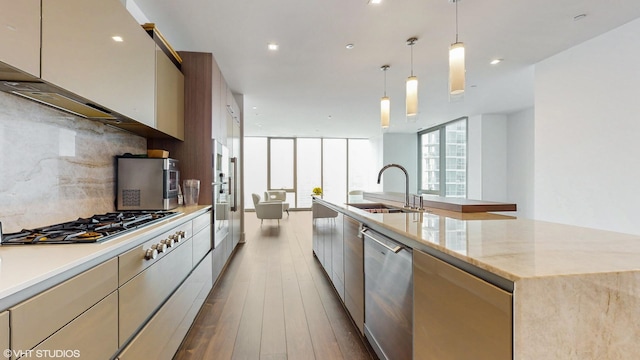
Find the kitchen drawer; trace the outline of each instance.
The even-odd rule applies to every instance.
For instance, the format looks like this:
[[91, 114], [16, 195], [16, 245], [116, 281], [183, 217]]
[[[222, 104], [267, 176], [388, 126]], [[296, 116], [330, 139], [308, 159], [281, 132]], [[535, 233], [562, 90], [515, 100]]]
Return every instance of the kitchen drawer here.
[[208, 254], [183, 284], [138, 334], [118, 357], [121, 360], [154, 359], [158, 360], [163, 359], [171, 360], [177, 350], [199, 311], [213, 285], [212, 272], [212, 253]]
[[13, 349], [24, 350], [32, 349], [36, 345], [78, 316], [112, 292], [117, 289], [117, 259], [112, 259], [54, 287], [10, 309], [11, 315], [10, 320], [12, 332], [11, 339]]
[[9, 311], [5, 311], [0, 314], [0, 349], [2, 350], [9, 349], [10, 334], [9, 325]]
[[124, 344], [147, 320], [180, 284], [192, 270], [192, 241], [187, 240], [183, 243], [125, 284], [119, 288], [119, 309], [120, 313], [119, 325], [120, 347]]
[[[188, 221], [138, 246], [119, 256], [119, 285], [121, 286], [146, 268], [159, 261], [170, 253], [180, 245], [184, 241], [192, 236], [192, 222]], [[169, 237], [180, 238], [180, 242], [169, 247], [163, 252], [159, 253], [155, 259], [148, 259], [144, 256], [148, 250], [164, 241], [169, 239]]]
[[208, 212], [199, 216], [194, 219], [193, 220], [193, 233], [195, 234], [208, 225], [212, 224], [212, 213], [213, 212], [209, 211]]
[[204, 256], [208, 253], [212, 246], [211, 225], [209, 225], [195, 234], [192, 239], [193, 245], [193, 266], [196, 266]]
[[[79, 358], [83, 360], [106, 360], [111, 358], [118, 348], [118, 312], [117, 291], [113, 293], [104, 299], [40, 344], [35, 348], [33, 353], [36, 357], [55, 358]], [[14, 345], [12, 349], [22, 349]]]

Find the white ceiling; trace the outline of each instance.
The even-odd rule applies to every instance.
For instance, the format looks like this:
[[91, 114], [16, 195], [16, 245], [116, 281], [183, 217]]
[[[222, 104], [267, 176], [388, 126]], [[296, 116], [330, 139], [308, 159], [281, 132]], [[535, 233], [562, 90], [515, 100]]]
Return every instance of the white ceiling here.
[[[150, 21], [155, 23], [175, 49], [213, 53], [231, 89], [244, 95], [245, 135], [317, 137], [368, 137], [380, 134], [379, 101], [383, 93], [383, 73], [379, 68], [387, 63], [391, 66], [387, 73], [387, 93], [391, 100], [391, 125], [387, 132], [412, 132], [463, 116], [491, 113], [509, 113], [534, 105], [534, 64], [548, 57], [639, 17], [640, 0], [460, 0], [458, 5], [459, 17], [459, 40], [465, 43], [467, 86], [463, 99], [448, 101], [448, 46], [455, 41], [455, 5], [448, 0], [385, 0], [379, 5], [369, 5], [366, 0], [134, 0]], [[419, 120], [415, 123], [407, 123], [404, 114], [404, 83], [410, 72], [410, 49], [405, 40], [414, 36], [419, 38], [413, 49], [414, 73], [419, 79]], [[276, 42], [281, 47], [276, 53], [266, 50], [269, 42]], [[489, 61], [495, 58], [505, 59], [498, 65], [490, 65]], [[577, 22], [573, 18], [580, 14], [588, 15]], [[349, 42], [355, 45], [350, 51], [344, 47]]]

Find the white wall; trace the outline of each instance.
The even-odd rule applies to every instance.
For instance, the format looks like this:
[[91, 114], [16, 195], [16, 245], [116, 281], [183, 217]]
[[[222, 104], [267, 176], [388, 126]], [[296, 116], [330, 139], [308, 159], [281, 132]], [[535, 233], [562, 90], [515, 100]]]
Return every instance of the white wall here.
[[491, 201], [507, 201], [507, 115], [486, 114], [482, 115], [469, 117], [468, 124], [468, 185], [467, 198]]
[[[418, 147], [417, 134], [387, 133], [383, 135], [383, 161], [384, 165], [394, 163], [405, 167], [409, 175], [409, 192], [413, 194], [417, 193], [418, 160]], [[399, 192], [404, 193], [405, 189], [405, 177], [401, 170], [393, 168], [385, 171], [382, 177], [383, 191], [390, 192]]]
[[491, 114], [482, 116], [482, 197], [479, 199], [491, 201], [507, 201], [507, 119], [506, 115], [498, 115]]
[[529, 108], [508, 116], [507, 127], [507, 200], [517, 204], [518, 211], [514, 214], [519, 217], [534, 218], [534, 118], [534, 108]]
[[468, 159], [467, 166], [467, 198], [474, 199], [482, 199], [482, 115], [478, 115], [468, 117], [467, 126], [467, 133], [468, 137], [467, 142], [468, 147], [467, 152]]
[[637, 205], [640, 201], [640, 116], [639, 85], [640, 79], [640, 19], [639, 19], [545, 60], [535, 66], [535, 217], [538, 219], [631, 233], [640, 234]]

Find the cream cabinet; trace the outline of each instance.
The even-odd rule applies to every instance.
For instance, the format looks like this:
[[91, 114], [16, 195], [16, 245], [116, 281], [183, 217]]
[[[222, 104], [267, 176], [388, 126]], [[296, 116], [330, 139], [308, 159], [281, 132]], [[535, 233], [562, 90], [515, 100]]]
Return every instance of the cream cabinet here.
[[[117, 289], [118, 270], [117, 259], [112, 259], [54, 287], [10, 309], [11, 315], [11, 341], [13, 349], [24, 350], [32, 349], [36, 345], [57, 331], [105, 297]], [[117, 329], [106, 329], [95, 329], [96, 332], [113, 332], [117, 337]], [[74, 343], [75, 339], [68, 339], [70, 346]], [[102, 326], [96, 323], [96, 327]]]
[[5, 351], [10, 348], [10, 338], [9, 315], [9, 311], [5, 311], [0, 314], [0, 349]]
[[[0, 62], [1, 62], [21, 71], [36, 77], [40, 77], [40, 0], [0, 0], [0, 45]], [[0, 63], [0, 78], [3, 80], [23, 80], [22, 76], [18, 73], [4, 68]]]
[[426, 253], [414, 249], [413, 256], [414, 296], [414, 359], [435, 359], [439, 360], [468, 359], [489, 360], [512, 359], [512, 294]]
[[168, 360], [172, 359], [200, 309], [213, 285], [212, 276], [212, 255], [210, 251], [202, 262], [197, 266], [193, 272], [123, 351], [117, 358], [121, 360], [154, 359], [159, 360], [164, 359]]
[[166, 55], [159, 46], [156, 45], [156, 108], [155, 112], [156, 116], [156, 129], [179, 140], [184, 140], [184, 76], [181, 72]]
[[[123, 285], [119, 288], [119, 329], [120, 345], [124, 344], [147, 320], [170, 295], [187, 276], [192, 269], [192, 241], [188, 240], [180, 244], [177, 248]], [[138, 251], [138, 248], [131, 251]]]
[[51, 358], [80, 358], [84, 360], [109, 360], [118, 348], [118, 309], [117, 292], [113, 292], [107, 297], [99, 302], [84, 313], [33, 349], [36, 357]]
[[193, 220], [193, 264], [194, 268], [212, 248], [212, 212], [208, 212], [205, 214], [201, 215]]
[[129, 13], [120, 0], [58, 0], [42, 2], [42, 30], [41, 75], [42, 79], [105, 107], [151, 127], [155, 126], [155, 43]]

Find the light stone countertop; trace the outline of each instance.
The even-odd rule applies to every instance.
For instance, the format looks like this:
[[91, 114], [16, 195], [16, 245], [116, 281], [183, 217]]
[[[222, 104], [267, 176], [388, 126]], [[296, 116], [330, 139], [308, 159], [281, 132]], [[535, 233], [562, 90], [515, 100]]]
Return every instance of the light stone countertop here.
[[[377, 227], [379, 231], [385, 229], [401, 236], [400, 241], [407, 240], [417, 242], [405, 244], [411, 247], [423, 248], [427, 246], [512, 281], [527, 278], [634, 271], [640, 271], [640, 236], [526, 219], [522, 219], [496, 213], [460, 213], [436, 209], [430, 209], [421, 215], [416, 213], [369, 213], [356, 207], [343, 204], [328, 202], [318, 199], [344, 211], [348, 215]], [[352, 203], [372, 201], [351, 199]], [[445, 232], [439, 230], [446, 226], [449, 230]]]
[[107, 241], [100, 243], [74, 244], [9, 245], [0, 245], [0, 311], [8, 308], [93, 267], [122, 253], [182, 223], [205, 213], [211, 206], [199, 206], [179, 207], [173, 210], [182, 214], [158, 222]]

